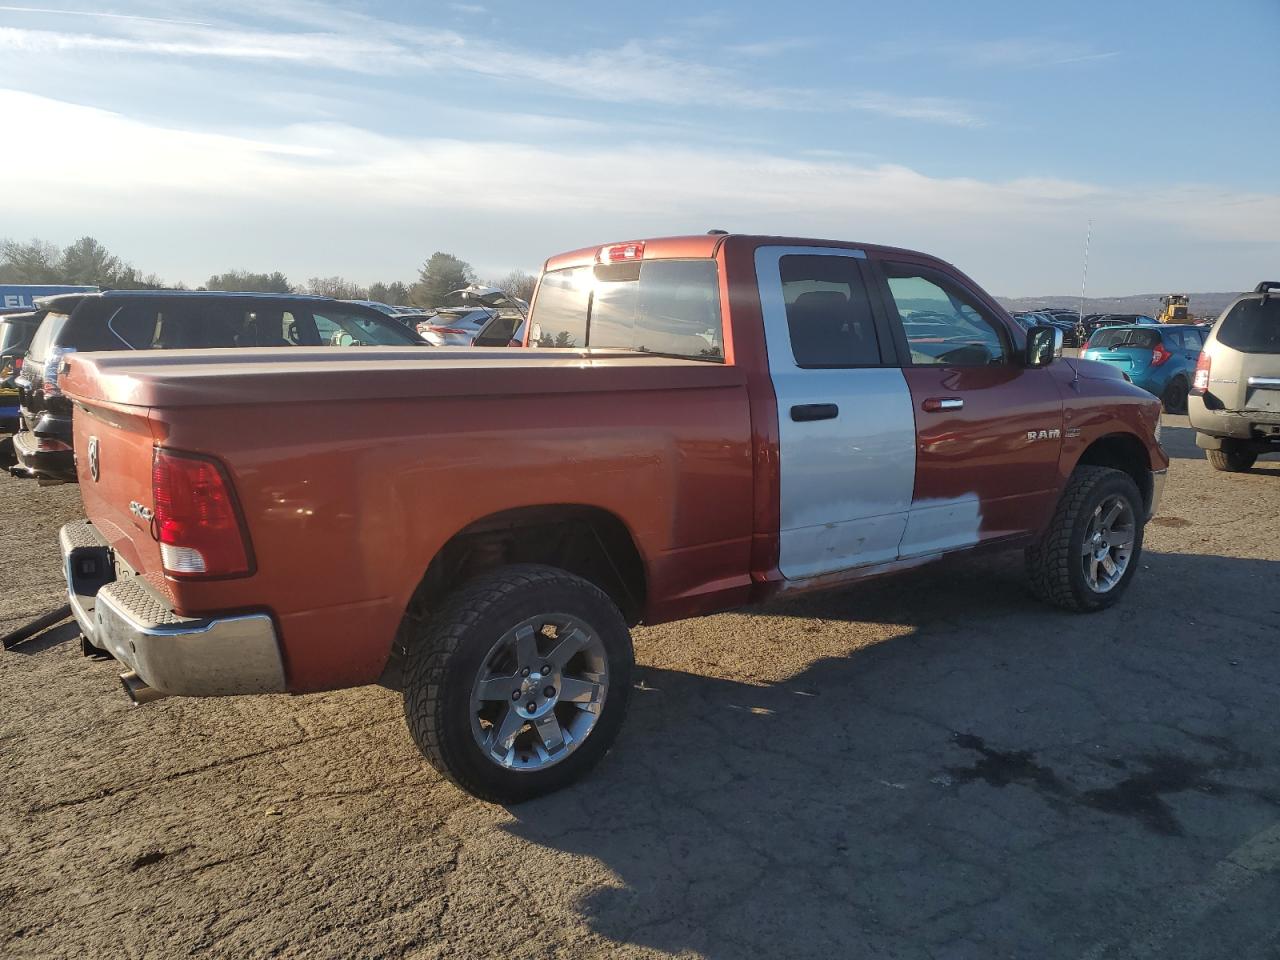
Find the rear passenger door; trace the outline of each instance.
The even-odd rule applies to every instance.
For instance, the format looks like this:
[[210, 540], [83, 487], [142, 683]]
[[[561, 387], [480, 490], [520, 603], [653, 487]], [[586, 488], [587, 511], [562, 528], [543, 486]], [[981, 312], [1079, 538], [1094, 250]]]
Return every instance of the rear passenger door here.
[[961, 280], [932, 266], [896, 258], [875, 260], [878, 283], [901, 355], [915, 419], [915, 482], [909, 518], [899, 551], [903, 559], [967, 547], [1037, 529], [1057, 501], [1057, 474], [1063, 434], [1063, 403], [1054, 373], [1048, 368], [1026, 368], [1011, 329]]
[[911, 505], [915, 466], [915, 430], [910, 395], [885, 318], [872, 309], [863, 252], [837, 248], [763, 246], [755, 255], [770, 372], [778, 404], [780, 456], [780, 572], [788, 579], [806, 578], [896, 559]]

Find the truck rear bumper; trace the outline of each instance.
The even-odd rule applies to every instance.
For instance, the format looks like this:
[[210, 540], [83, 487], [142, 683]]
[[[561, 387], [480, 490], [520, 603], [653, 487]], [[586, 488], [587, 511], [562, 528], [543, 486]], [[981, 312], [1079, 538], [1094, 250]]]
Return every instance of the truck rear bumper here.
[[116, 568], [105, 539], [89, 521], [81, 521], [65, 525], [60, 532], [60, 544], [71, 609], [89, 643], [112, 654], [158, 692], [169, 695], [216, 696], [286, 691], [285, 671], [272, 618], [263, 612], [208, 618], [189, 618], [176, 615], [141, 577]]

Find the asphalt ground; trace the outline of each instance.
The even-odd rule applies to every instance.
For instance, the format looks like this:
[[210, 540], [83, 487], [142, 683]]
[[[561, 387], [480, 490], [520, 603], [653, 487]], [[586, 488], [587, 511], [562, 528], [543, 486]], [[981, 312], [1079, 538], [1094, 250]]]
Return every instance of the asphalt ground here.
[[[166, 701], [131, 709], [109, 664], [82, 659], [73, 625], [57, 626], [0, 658], [0, 957], [531, 957], [1214, 958], [1280, 958], [1280, 461], [1268, 457], [1244, 475], [1213, 472], [1182, 418], [1166, 417], [1165, 443], [1174, 459], [1162, 509], [1148, 529], [1141, 571], [1121, 604], [1102, 614], [1073, 617], [1030, 599], [1016, 557], [958, 561], [832, 593], [706, 619], [636, 630], [639, 683], [623, 736], [595, 773], [572, 790], [510, 809], [478, 803], [441, 780], [414, 751], [396, 694], [376, 687], [316, 696]], [[38, 487], [0, 478], [0, 631], [61, 603], [56, 530], [81, 512], [76, 487]]]

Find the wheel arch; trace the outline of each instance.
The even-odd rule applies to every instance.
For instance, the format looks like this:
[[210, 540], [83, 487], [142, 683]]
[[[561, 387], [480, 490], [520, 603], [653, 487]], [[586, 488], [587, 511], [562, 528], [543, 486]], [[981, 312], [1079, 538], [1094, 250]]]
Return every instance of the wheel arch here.
[[425, 618], [444, 595], [477, 576], [503, 566], [524, 563], [544, 564], [572, 572], [601, 588], [618, 607], [629, 627], [639, 622], [646, 607], [648, 576], [645, 561], [630, 527], [616, 514], [601, 507], [582, 504], [528, 505], [502, 510], [469, 522], [445, 541], [428, 563], [407, 604], [382, 680], [385, 685], [398, 686], [404, 656], [417, 622]]
[[1152, 463], [1146, 446], [1138, 436], [1129, 432], [1113, 432], [1094, 439], [1084, 450], [1072, 466], [1072, 472], [1077, 466], [1088, 465], [1106, 467], [1121, 470], [1133, 479], [1143, 499], [1144, 508], [1150, 510], [1153, 494]]

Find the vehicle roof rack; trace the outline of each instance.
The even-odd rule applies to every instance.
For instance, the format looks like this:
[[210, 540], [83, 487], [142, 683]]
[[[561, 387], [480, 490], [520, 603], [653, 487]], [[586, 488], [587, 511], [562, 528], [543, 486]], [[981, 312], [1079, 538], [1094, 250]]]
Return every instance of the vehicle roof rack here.
[[1262, 303], [1266, 303], [1272, 290], [1280, 290], [1280, 281], [1262, 281], [1255, 287], [1254, 292], [1262, 295]]

